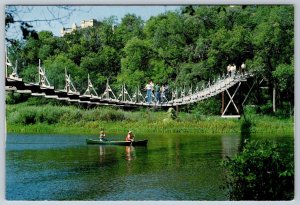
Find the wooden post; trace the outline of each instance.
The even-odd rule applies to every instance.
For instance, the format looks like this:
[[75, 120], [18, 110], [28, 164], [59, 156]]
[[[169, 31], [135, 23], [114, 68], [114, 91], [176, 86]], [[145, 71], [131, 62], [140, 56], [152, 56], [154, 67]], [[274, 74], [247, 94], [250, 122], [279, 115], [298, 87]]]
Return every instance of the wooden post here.
[[176, 116], [178, 116], [179, 108], [178, 104], [177, 106], [176, 104]]
[[139, 86], [137, 86], [136, 100], [136, 102], [139, 102]]
[[125, 101], [125, 84], [123, 84], [122, 89], [122, 97], [123, 99], [121, 100]]
[[224, 90], [222, 93], [222, 102], [221, 115], [224, 111]]

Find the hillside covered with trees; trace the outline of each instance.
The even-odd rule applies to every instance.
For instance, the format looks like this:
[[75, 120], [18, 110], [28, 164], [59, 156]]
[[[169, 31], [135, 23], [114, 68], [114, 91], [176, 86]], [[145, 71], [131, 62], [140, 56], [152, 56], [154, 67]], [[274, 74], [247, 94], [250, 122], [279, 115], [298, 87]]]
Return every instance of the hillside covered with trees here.
[[[132, 91], [138, 86], [142, 87], [151, 79], [156, 83], [168, 83], [171, 88], [195, 86], [226, 74], [226, 68], [229, 63], [235, 63], [239, 68], [243, 61], [247, 66], [247, 71], [254, 72], [257, 79], [253, 92], [255, 96], [249, 99], [248, 104], [257, 105], [257, 112], [268, 113], [272, 112], [274, 94], [276, 102], [276, 111], [286, 114], [293, 114], [294, 100], [294, 7], [290, 5], [271, 6], [255, 5], [247, 6], [184, 6], [178, 11], [168, 12], [152, 17], [145, 22], [139, 17], [133, 14], [127, 14], [120, 21], [113, 16], [103, 20], [98, 26], [78, 30], [63, 37], [57, 37], [48, 31], [41, 31], [36, 35], [28, 36], [23, 40], [19, 40], [9, 46], [9, 56], [12, 62], [18, 61], [19, 76], [23, 78], [25, 82], [37, 82], [37, 67], [40, 58], [45, 67], [48, 79], [57, 89], [64, 89], [64, 72], [66, 68], [71, 77], [76, 88], [82, 93], [86, 89], [88, 72], [98, 93], [104, 93], [107, 77], [112, 88], [118, 90], [124, 82], [128, 89]], [[219, 114], [222, 99], [218, 96], [209, 100], [209, 104], [201, 102], [194, 106], [210, 106], [209, 112], [213, 114]], [[266, 89], [261, 89], [263, 84]]]

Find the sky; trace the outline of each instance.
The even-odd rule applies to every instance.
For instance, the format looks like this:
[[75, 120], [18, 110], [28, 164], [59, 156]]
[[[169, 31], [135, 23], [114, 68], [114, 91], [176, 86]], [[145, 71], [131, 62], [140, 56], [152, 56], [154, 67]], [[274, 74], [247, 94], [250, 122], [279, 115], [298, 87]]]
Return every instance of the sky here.
[[[168, 11], [174, 11], [181, 8], [178, 6], [136, 6], [92, 6], [71, 6], [67, 9], [59, 8], [55, 6], [17, 6], [17, 10], [15, 20], [20, 20], [27, 21], [38, 20], [53, 19], [59, 17], [62, 19], [47, 22], [41, 21], [32, 22], [33, 29], [37, 31], [46, 30], [50, 31], [56, 36], [60, 36], [60, 32], [63, 27], [70, 28], [73, 23], [80, 25], [81, 20], [89, 20], [91, 19], [102, 20], [111, 16], [116, 16], [119, 22], [120, 22], [124, 15], [130, 13], [141, 17], [144, 21], [148, 20], [151, 16], [155, 16], [161, 13]], [[21, 37], [21, 31], [17, 28], [11, 27], [7, 33], [7, 35], [11, 35]], [[10, 9], [13, 7], [6, 7], [6, 9]]]

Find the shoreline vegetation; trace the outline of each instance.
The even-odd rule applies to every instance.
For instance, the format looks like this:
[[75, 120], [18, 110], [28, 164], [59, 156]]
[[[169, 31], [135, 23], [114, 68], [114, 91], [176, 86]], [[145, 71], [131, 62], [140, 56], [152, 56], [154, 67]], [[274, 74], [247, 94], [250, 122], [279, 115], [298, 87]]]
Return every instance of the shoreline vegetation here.
[[98, 135], [100, 129], [104, 128], [107, 133], [115, 134], [120, 133], [125, 133], [129, 130], [134, 130], [135, 133], [187, 133], [194, 134], [201, 133], [205, 134], [220, 133], [239, 133], [243, 132], [260, 133], [294, 133], [294, 117], [282, 118], [271, 116], [261, 115], [252, 113], [246, 110], [245, 114], [247, 121], [242, 115], [240, 119], [225, 119], [218, 116], [202, 115], [198, 113], [193, 113], [179, 112], [177, 116], [169, 112], [162, 110], [157, 111], [144, 109], [133, 111], [125, 111], [117, 108], [103, 107], [88, 109], [84, 109], [73, 106], [42, 105], [36, 106], [28, 105], [22, 103], [13, 105], [7, 105], [6, 110], [6, 128], [8, 133], [33, 133], [88, 134], [93, 134]]
[[[235, 71], [226, 68], [235, 67], [237, 72], [241, 72], [245, 64], [243, 71], [254, 75], [245, 82], [229, 89], [232, 95], [214, 95], [205, 100], [181, 106], [178, 116], [165, 111], [142, 108], [131, 111], [126, 111], [113, 107], [107, 107], [80, 109], [84, 104], [73, 106], [66, 102], [46, 98], [32, 97], [28, 94], [8, 91], [6, 96], [7, 110], [7, 132], [38, 133], [85, 133], [98, 134], [102, 127], [108, 132], [125, 132], [129, 129], [137, 133], [239, 133], [243, 132], [262, 133], [281, 133], [294, 132], [294, 21], [294, 5], [241, 5], [214, 5], [207, 6], [183, 5], [180, 9], [159, 14], [145, 20], [135, 14], [127, 13], [117, 24], [114, 16], [99, 20], [99, 24], [72, 32], [60, 37], [55, 36], [49, 31], [36, 31], [29, 25], [17, 22], [15, 18], [18, 11], [15, 6], [5, 11], [7, 16], [6, 29], [15, 24], [21, 26], [24, 40], [6, 39], [11, 41], [7, 50], [7, 56], [12, 64], [18, 71], [18, 75], [25, 82], [40, 82], [37, 73], [37, 66], [40, 61], [40, 66], [46, 69], [48, 82], [58, 90], [65, 89], [66, 84], [65, 77], [66, 72], [71, 77], [74, 86], [78, 92], [85, 93], [88, 75], [97, 93], [104, 93], [109, 79], [110, 88], [116, 91], [126, 84], [126, 90], [132, 94], [141, 89], [151, 80], [156, 85], [168, 85], [167, 99], [170, 99], [171, 91], [176, 91], [177, 96], [191, 91], [200, 90], [228, 75], [234, 75]], [[235, 112], [233, 97], [239, 108], [245, 105], [241, 119], [224, 119], [220, 117], [221, 104], [229, 101], [226, 113]], [[13, 73], [10, 65], [6, 73]]]

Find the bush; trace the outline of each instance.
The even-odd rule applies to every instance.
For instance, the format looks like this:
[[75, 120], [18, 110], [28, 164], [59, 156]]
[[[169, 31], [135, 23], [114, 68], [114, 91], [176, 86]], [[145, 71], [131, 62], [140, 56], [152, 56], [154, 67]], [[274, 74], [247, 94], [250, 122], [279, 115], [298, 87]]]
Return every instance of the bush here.
[[15, 104], [27, 101], [30, 96], [30, 94], [22, 94], [14, 92], [8, 92], [6, 95], [6, 104]]
[[69, 108], [65, 109], [65, 112], [61, 115], [60, 119], [59, 119], [61, 123], [75, 123], [80, 121], [81, 119], [82, 121], [83, 116], [82, 111], [79, 109], [72, 107], [67, 107]]
[[38, 109], [36, 111], [36, 122], [44, 123], [44, 122], [48, 124], [55, 124], [59, 122], [59, 120], [64, 113], [65, 113], [66, 109], [65, 107], [52, 106], [46, 105], [47, 106], [38, 107]]
[[273, 106], [272, 101], [268, 101], [268, 102], [264, 104], [257, 107], [257, 113], [263, 114], [266, 115], [270, 115], [270, 113], [273, 113]]
[[241, 126], [241, 132], [244, 133], [250, 133], [251, 131], [252, 124], [251, 121], [252, 120], [246, 119], [242, 121]]
[[291, 154], [287, 153], [287, 146], [285, 145], [280, 146], [274, 143], [267, 141], [262, 142], [250, 142], [246, 144], [242, 152], [231, 159], [229, 158], [221, 164], [228, 170], [228, 177], [226, 181], [226, 186], [229, 190], [229, 196], [230, 200], [289, 200], [293, 199], [294, 193], [294, 158], [293, 151]]
[[254, 115], [256, 114], [256, 108], [257, 110], [256, 106], [252, 105], [247, 105], [245, 106], [244, 106], [243, 110], [246, 116], [251, 115], [249, 116]]
[[201, 101], [197, 102], [192, 108], [192, 110], [191, 112], [195, 114], [206, 115], [220, 115], [220, 108], [221, 104], [220, 100], [215, 97], [214, 97]]
[[[30, 124], [40, 123], [55, 124], [61, 121], [62, 118], [68, 116], [68, 123], [71, 122], [76, 122], [76, 116], [71, 113], [72, 109], [71, 109], [67, 107], [63, 107], [47, 105], [41, 106], [25, 106], [22, 104], [16, 106], [12, 106], [7, 109], [7, 117], [8, 123], [15, 124], [21, 124], [25, 125]], [[65, 120], [67, 119], [62, 119]]]
[[82, 119], [85, 121], [96, 121], [101, 119], [101, 116], [103, 112], [104, 111], [98, 108], [94, 108], [96, 109], [84, 110], [85, 111], [81, 110], [82, 112]]
[[19, 111], [18, 118], [14, 119], [16, 120], [16, 123], [25, 124], [23, 125], [31, 124], [35, 124], [36, 122], [36, 112], [34, 110], [30, 109], [23, 109]]
[[294, 113], [294, 108], [292, 107], [290, 102], [283, 102], [280, 108], [277, 109], [275, 113], [275, 116], [281, 118], [287, 118], [291, 117]]
[[103, 110], [103, 111], [100, 116], [100, 120], [109, 121], [121, 121], [125, 120], [125, 116], [123, 112], [118, 110], [110, 109], [106, 109], [108, 110]]
[[167, 113], [167, 118], [170, 119], [174, 120], [177, 119], [177, 116], [176, 112], [174, 108], [169, 108], [167, 112], [168, 114]]

